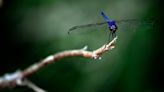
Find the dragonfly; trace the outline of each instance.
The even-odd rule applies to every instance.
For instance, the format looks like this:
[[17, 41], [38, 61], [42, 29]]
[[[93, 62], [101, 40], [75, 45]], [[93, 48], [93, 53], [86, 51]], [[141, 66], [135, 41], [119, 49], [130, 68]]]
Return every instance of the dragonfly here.
[[107, 25], [110, 31], [110, 32], [109, 36], [111, 33], [112, 37], [112, 38], [116, 37], [116, 31], [118, 28], [115, 21], [114, 20], [110, 20], [105, 14], [104, 12], [101, 12], [102, 17], [104, 18], [105, 22]]
[[131, 24], [135, 23], [136, 25], [137, 23], [140, 24], [140, 22], [143, 26], [145, 24], [149, 24], [153, 25], [155, 23], [153, 21], [149, 20], [145, 20], [131, 19], [127, 19], [117, 20], [113, 20], [109, 19], [107, 15], [102, 11], [100, 13], [104, 20], [104, 22], [97, 23], [93, 23], [81, 25], [74, 26], [72, 27], [68, 30], [68, 34], [69, 34], [73, 31], [80, 28], [92, 27], [93, 26], [98, 26], [106, 24], [110, 32], [109, 35], [109, 41], [112, 35], [112, 39], [116, 37], [116, 32], [118, 29], [118, 24], [121, 23], [127, 22]]

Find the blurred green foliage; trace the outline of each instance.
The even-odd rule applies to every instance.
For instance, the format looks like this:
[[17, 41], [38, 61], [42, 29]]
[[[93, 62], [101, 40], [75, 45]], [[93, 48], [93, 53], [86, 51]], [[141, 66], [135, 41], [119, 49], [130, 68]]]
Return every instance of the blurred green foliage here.
[[[133, 18], [142, 19], [155, 19], [158, 17], [156, 5], [158, 3], [154, 0], [14, 0], [10, 1], [4, 0], [4, 4], [1, 8], [3, 14], [3, 18], [5, 27], [4, 31], [6, 35], [5, 40], [7, 40], [6, 45], [7, 50], [4, 50], [4, 57], [7, 57], [8, 53], [13, 54], [12, 58], [7, 59], [3, 66], [1, 68], [2, 70], [1, 75], [6, 72], [12, 72], [18, 68], [23, 69], [34, 63], [39, 61], [47, 56], [64, 50], [75, 49], [79, 49], [87, 45], [89, 46], [89, 50], [94, 50], [102, 45], [107, 42], [108, 38], [108, 30], [105, 25], [101, 27], [81, 29], [77, 30], [82, 32], [76, 32], [70, 35], [67, 34], [68, 29], [73, 26], [83, 24], [99, 22], [102, 22], [103, 20], [99, 13], [102, 9], [111, 19], [129, 19]], [[46, 67], [30, 77], [30, 81], [31, 80], [40, 87], [50, 92], [158, 92], [162, 91], [160, 86], [157, 87], [152, 79], [155, 77], [151, 74], [153, 67], [155, 47], [158, 40], [158, 31], [153, 27], [149, 25], [131, 25], [124, 23], [126, 24], [119, 24], [119, 28], [117, 33], [118, 37], [116, 48], [102, 56], [102, 60], [95, 60], [87, 59], [79, 57], [71, 57], [62, 59], [57, 62]], [[28, 92], [32, 90], [24, 87], [18, 87], [14, 89], [0, 89], [0, 91], [5, 92]]]

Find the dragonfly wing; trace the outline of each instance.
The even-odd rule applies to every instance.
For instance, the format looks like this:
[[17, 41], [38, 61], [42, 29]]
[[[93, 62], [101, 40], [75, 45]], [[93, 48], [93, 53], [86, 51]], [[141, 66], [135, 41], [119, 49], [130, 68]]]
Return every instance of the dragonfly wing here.
[[123, 23], [136, 24], [136, 25], [139, 24], [144, 24], [142, 25], [147, 24], [153, 24], [154, 22], [150, 20], [146, 20], [136, 19], [123, 19], [121, 20], [116, 20], [116, 23], [121, 24], [119, 23]]
[[68, 31], [68, 34], [70, 34], [70, 32], [79, 28], [83, 28], [95, 26], [99, 26], [105, 24], [106, 24], [106, 22], [103, 22], [99, 23], [94, 23], [82, 25], [79, 25], [71, 27]]
[[156, 22], [152, 20], [148, 20], [144, 19], [146, 20], [138, 19], [123, 19], [121, 20], [116, 20], [116, 22], [119, 26], [119, 24], [122, 25], [120, 24], [125, 24], [124, 27], [126, 24], [126, 28], [128, 26], [129, 29], [130, 27], [130, 30], [136, 31], [137, 26], [138, 27], [142, 27], [141, 26], [145, 28], [154, 28], [155, 23]]
[[[150, 25], [154, 25], [154, 22], [152, 20], [148, 20], [134, 19], [123, 19], [121, 20], [117, 20], [115, 21], [117, 25], [117, 22], [119, 24], [123, 23], [127, 23], [131, 25], [131, 24], [134, 25], [142, 24], [143, 25], [148, 25], [146, 24]], [[106, 22], [94, 23], [82, 25], [79, 25], [71, 27], [68, 31], [68, 34], [73, 31], [80, 28], [94, 27], [102, 25], [107, 23], [110, 22], [106, 20], [109, 20], [107, 16], [104, 14], [103, 17], [104, 15], [103, 19], [104, 17], [105, 21]], [[110, 25], [109, 23], [108, 26]]]

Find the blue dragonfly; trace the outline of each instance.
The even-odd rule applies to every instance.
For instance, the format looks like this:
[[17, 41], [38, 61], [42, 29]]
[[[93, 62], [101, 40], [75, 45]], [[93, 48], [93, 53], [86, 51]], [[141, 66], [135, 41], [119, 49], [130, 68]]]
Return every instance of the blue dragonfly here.
[[135, 24], [133, 23], [138, 24], [136, 23], [140, 24], [145, 25], [143, 24], [148, 24], [152, 25], [155, 23], [150, 20], [145, 20], [131, 19], [116, 20], [110, 20], [107, 16], [102, 10], [101, 13], [100, 13], [104, 20], [104, 22], [97, 23], [93, 23], [89, 24], [81, 25], [71, 27], [68, 31], [68, 35], [69, 34], [74, 30], [81, 28], [91, 27], [94, 26], [98, 26], [102, 25], [107, 24], [109, 31], [110, 29], [109, 37], [109, 41], [112, 35], [112, 40], [115, 36], [116, 38], [116, 32], [118, 29], [118, 25], [116, 24], [127, 22], [131, 24]]
[[107, 24], [108, 27], [110, 31], [109, 39], [111, 34], [113, 39], [115, 36], [116, 38], [116, 31], [118, 28], [115, 21], [114, 20], [110, 20], [104, 13], [105, 12], [101, 12], [101, 14]]

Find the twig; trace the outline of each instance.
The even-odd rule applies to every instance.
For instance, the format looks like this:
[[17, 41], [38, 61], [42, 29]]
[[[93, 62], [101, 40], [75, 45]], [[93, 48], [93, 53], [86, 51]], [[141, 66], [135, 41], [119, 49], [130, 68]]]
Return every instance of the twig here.
[[114, 44], [117, 38], [116, 36], [112, 41], [93, 51], [87, 51], [87, 46], [83, 47], [85, 48], [74, 50], [69, 50], [65, 51], [52, 55], [51, 55], [46, 58], [35, 64], [34, 64], [26, 69], [22, 71], [17, 71], [13, 73], [9, 74], [5, 74], [4, 76], [0, 77], [0, 88], [8, 87], [11, 88], [18, 86], [27, 86], [31, 88], [36, 92], [47, 92], [42, 89], [38, 87], [31, 82], [27, 80], [27, 76], [28, 77], [41, 69], [50, 64], [56, 61], [65, 57], [70, 57], [81, 56], [87, 58], [97, 59], [101, 59], [101, 55], [107, 51], [113, 49], [115, 47]]
[[36, 92], [48, 92], [46, 91], [41, 88], [40, 88], [30, 81], [26, 79], [24, 82], [24, 86], [26, 86], [32, 89]]

